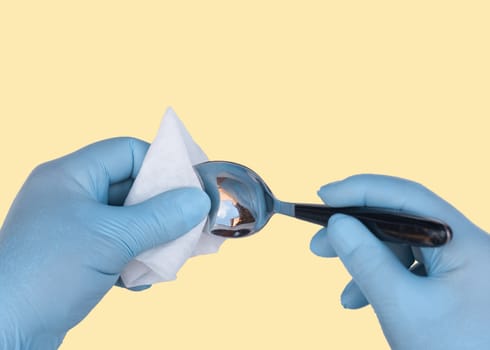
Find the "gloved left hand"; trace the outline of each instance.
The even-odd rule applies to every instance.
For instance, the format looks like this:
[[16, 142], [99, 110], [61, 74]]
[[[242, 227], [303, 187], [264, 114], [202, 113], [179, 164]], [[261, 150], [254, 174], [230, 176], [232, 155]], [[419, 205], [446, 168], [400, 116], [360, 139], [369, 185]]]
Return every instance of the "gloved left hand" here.
[[187, 188], [166, 192], [138, 205], [125, 207], [121, 206], [138, 171], [148, 148], [148, 143], [130, 138], [117, 138], [96, 143], [67, 156], [41, 165], [32, 172], [12, 205], [0, 233], [0, 349], [55, 349], [60, 345], [67, 331], [80, 322], [118, 280], [119, 274], [128, 262], [143, 251], [177, 238], [202, 221], [209, 211], [209, 199], [201, 189]]

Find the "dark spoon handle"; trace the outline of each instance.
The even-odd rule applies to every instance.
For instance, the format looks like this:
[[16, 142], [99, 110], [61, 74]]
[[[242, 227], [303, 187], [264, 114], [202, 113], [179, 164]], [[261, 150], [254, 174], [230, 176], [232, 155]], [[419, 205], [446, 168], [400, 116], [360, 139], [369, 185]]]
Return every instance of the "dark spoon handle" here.
[[361, 221], [371, 232], [381, 240], [389, 242], [408, 244], [413, 246], [428, 247], [435, 247], [443, 245], [451, 240], [452, 234], [450, 227], [444, 223], [436, 220], [387, 209], [368, 207], [329, 207], [321, 205], [309, 204], [295, 204], [295, 211], [294, 216], [299, 219], [321, 225], [326, 226], [328, 220], [332, 215], [340, 213], [354, 217]]

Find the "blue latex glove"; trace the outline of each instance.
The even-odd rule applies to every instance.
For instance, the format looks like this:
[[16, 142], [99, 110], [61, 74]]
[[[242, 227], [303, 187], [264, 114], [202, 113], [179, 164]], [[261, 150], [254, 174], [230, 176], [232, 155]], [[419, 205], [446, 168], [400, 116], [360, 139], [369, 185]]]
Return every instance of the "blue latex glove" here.
[[166, 192], [138, 205], [121, 207], [134, 178], [138, 172], [148, 147], [147, 143], [132, 138], [119, 138], [96, 143], [67, 156], [41, 165], [32, 172], [11, 207], [0, 233], [0, 349], [55, 349], [60, 345], [67, 331], [81, 321], [117, 281], [121, 271], [130, 260], [143, 251], [172, 240], [194, 227], [207, 215], [210, 206], [208, 197], [200, 189], [188, 188]]
[[[342, 215], [335, 215], [329, 220], [327, 228], [323, 229], [312, 239], [311, 250], [319, 256], [330, 257], [338, 255], [353, 278], [342, 294], [342, 304], [347, 308], [358, 308], [370, 303], [374, 309], [387, 339], [393, 349], [490, 349], [490, 236], [472, 223], [452, 206], [419, 184], [396, 178], [372, 175], [358, 175], [339, 182], [324, 186], [318, 193], [325, 203], [332, 206], [368, 206], [399, 209], [443, 220], [451, 226], [454, 235], [452, 241], [443, 247], [415, 249], [405, 246], [388, 246], [377, 239], [356, 219]], [[423, 271], [418, 264], [415, 274], [406, 268], [414, 263], [414, 258], [424, 264], [426, 276], [419, 276]]]

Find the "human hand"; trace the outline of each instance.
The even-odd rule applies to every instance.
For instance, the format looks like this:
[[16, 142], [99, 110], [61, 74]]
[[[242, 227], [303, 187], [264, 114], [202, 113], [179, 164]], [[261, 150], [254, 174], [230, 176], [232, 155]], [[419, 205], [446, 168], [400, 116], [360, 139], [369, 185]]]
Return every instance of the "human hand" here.
[[[358, 220], [344, 215], [335, 215], [329, 221], [327, 227], [319, 231], [312, 239], [311, 248], [316, 255], [327, 257], [338, 256], [354, 279], [345, 287], [341, 297], [343, 307], [355, 309], [371, 304], [375, 311], [387, 340], [393, 349], [490, 349], [490, 236], [471, 222], [449, 204], [419, 184], [393, 177], [370, 175], [359, 175], [322, 187], [318, 194], [326, 204], [332, 206], [367, 206], [397, 209], [442, 220], [449, 224], [453, 231], [453, 240], [440, 248], [423, 248], [417, 249], [406, 246], [386, 245], [369, 232]], [[421, 264], [413, 265], [416, 260], [423, 264], [424, 272]], [[416, 271], [407, 270], [410, 265]]]
[[200, 189], [188, 188], [166, 192], [137, 205], [125, 207], [121, 206], [141, 165], [148, 148], [148, 143], [130, 138], [117, 138], [96, 143], [67, 156], [41, 165], [32, 172], [11, 207], [0, 233], [0, 349], [55, 349], [61, 344], [66, 332], [82, 320], [118, 280], [119, 274], [127, 263], [141, 252], [177, 238], [202, 221], [209, 211], [209, 199]]

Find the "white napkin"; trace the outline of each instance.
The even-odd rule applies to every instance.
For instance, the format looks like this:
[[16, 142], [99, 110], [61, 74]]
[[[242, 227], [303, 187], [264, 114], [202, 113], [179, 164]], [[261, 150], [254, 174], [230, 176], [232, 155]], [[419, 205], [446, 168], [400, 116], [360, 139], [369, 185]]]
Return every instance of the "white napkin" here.
[[[125, 201], [125, 205], [137, 204], [157, 194], [180, 187], [201, 187], [199, 180], [192, 166], [207, 160], [207, 156], [194, 141], [174, 111], [170, 107], [165, 114], [156, 137], [148, 150], [141, 168]], [[177, 272], [190, 256], [213, 253], [217, 252], [224, 239], [207, 233], [202, 233], [205, 220], [192, 230], [175, 240], [142, 253], [129, 263], [122, 272], [121, 277], [126, 287], [133, 287], [141, 285], [174, 280]]]

